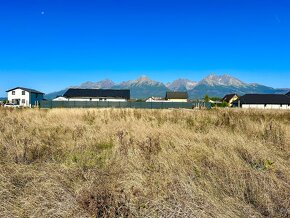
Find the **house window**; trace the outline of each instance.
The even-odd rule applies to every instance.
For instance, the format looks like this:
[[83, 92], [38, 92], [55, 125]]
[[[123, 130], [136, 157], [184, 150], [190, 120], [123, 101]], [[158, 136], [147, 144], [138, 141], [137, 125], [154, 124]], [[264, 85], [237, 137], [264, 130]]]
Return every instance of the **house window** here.
[[22, 95], [25, 95], [25, 91], [22, 91]]
[[38, 98], [38, 94], [36, 92], [36, 98]]
[[12, 95], [15, 95], [15, 91], [12, 91]]
[[282, 104], [280, 104], [280, 107], [282, 107]]
[[25, 99], [22, 99], [22, 104], [25, 104]]
[[267, 104], [264, 104], [264, 107], [267, 107]]

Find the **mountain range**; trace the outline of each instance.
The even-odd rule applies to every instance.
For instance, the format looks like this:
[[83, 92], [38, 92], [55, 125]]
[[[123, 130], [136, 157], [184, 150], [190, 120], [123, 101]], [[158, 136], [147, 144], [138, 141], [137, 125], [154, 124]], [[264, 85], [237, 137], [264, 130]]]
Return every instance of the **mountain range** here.
[[164, 84], [164, 83], [152, 80], [146, 76], [142, 76], [134, 80], [125, 81], [120, 83], [116, 83], [109, 79], [101, 80], [103, 81], [93, 82], [89, 81], [81, 84], [77, 86], [72, 86], [56, 92], [45, 95], [47, 99], [52, 99], [56, 97], [64, 94], [68, 88], [99, 89], [131, 89], [131, 98], [135, 98], [138, 99], [150, 97], [150, 96], [163, 97], [165, 96], [166, 91], [188, 91], [190, 98], [196, 99], [197, 98], [201, 98], [206, 94], [210, 96], [218, 97], [222, 97], [227, 94], [231, 93], [235, 93], [239, 95], [243, 95], [247, 93], [276, 94], [283, 94], [289, 91], [290, 89], [277, 89], [259, 84], [255, 83], [247, 83], [229, 75], [218, 75], [212, 74], [199, 81], [192, 81], [188, 79], [178, 79], [172, 82]]

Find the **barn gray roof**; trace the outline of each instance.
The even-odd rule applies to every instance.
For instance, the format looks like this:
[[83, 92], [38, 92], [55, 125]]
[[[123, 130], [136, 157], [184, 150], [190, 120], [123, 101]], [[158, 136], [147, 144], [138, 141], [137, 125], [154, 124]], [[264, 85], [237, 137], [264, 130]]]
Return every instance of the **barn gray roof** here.
[[130, 99], [130, 90], [124, 90], [106, 89], [75, 89], [71, 88], [70, 90], [69, 88], [63, 96], [69, 98], [85, 97], [90, 98], [102, 98], [100, 97], [107, 98], [115, 98]]
[[21, 89], [28, 92], [32, 93], [41, 94], [45, 94], [42, 92], [38, 91], [34, 89], [27, 88], [22, 87], [18, 87], [5, 91], [8, 92], [18, 89]]
[[166, 92], [166, 96], [165, 99], [188, 99], [188, 93], [186, 92]]

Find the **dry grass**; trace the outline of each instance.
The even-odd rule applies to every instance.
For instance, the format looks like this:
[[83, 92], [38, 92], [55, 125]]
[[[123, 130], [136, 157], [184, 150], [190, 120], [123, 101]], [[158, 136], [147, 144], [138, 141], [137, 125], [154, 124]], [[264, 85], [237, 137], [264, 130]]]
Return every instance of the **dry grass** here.
[[290, 217], [290, 112], [278, 111], [214, 110], [208, 111], [148, 110], [116, 109], [78, 110], [56, 109], [52, 110], [1, 110], [0, 117], [0, 217]]

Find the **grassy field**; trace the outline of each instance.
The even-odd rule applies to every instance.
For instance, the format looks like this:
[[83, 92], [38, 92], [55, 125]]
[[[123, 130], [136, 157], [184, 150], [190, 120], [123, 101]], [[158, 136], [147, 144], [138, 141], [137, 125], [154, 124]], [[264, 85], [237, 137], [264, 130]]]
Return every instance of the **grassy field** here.
[[261, 111], [229, 110], [225, 109], [205, 111], [175, 110], [144, 110], [122, 109], [79, 110], [71, 109], [34, 110], [8, 110], [0, 109], [0, 217], [213, 217], [290, 217], [290, 111]]

